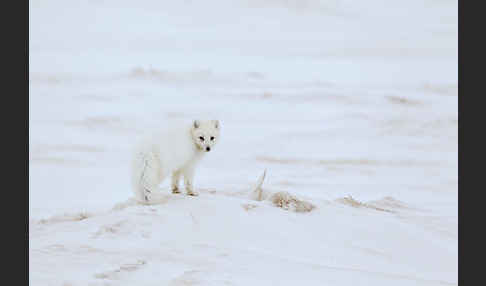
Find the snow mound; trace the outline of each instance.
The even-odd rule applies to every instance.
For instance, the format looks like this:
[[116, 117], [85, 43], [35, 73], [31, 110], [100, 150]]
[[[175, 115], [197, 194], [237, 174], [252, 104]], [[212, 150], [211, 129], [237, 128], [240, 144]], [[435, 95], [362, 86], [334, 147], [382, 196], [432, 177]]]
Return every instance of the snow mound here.
[[[266, 169], [263, 174], [259, 178], [253, 188], [250, 194], [250, 198], [257, 201], [267, 200], [271, 202], [274, 206], [281, 208], [285, 210], [289, 210], [297, 212], [308, 212], [312, 211], [316, 206], [311, 203], [300, 199], [286, 191], [281, 191], [273, 193], [262, 188], [263, 182], [266, 176]], [[247, 209], [246, 207], [243, 208]]]
[[346, 197], [336, 199], [337, 202], [346, 205], [356, 208], [365, 208], [372, 209], [378, 211], [394, 213], [401, 209], [408, 209], [411, 208], [404, 203], [392, 197], [388, 196], [381, 199], [367, 202], [362, 202], [356, 199], [349, 195]]
[[289, 210], [297, 212], [308, 212], [312, 211], [315, 207], [312, 203], [302, 200], [301, 200], [287, 192], [277, 192], [270, 197], [270, 201], [276, 206], [281, 208], [285, 210]]

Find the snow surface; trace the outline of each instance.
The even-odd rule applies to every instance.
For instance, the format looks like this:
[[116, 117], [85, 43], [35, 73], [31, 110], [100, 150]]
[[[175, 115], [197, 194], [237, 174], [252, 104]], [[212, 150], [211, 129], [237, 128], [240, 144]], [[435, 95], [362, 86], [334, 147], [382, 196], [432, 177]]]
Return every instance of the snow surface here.
[[[457, 32], [457, 2], [444, 0], [410, 1], [269, 0], [143, 1], [99, 0], [81, 1], [30, 1], [29, 202], [29, 278], [32, 285], [457, 285], [458, 232], [457, 199], [458, 190]], [[160, 203], [148, 206], [132, 204], [129, 175], [130, 150], [143, 132], [172, 119], [218, 118], [222, 125], [221, 142], [201, 163], [194, 183], [201, 196], [170, 195], [167, 181], [161, 185]], [[262, 188], [267, 192], [287, 192], [315, 205], [311, 212], [296, 212], [276, 207], [269, 201], [251, 200], [251, 187], [266, 168], [267, 172]]]

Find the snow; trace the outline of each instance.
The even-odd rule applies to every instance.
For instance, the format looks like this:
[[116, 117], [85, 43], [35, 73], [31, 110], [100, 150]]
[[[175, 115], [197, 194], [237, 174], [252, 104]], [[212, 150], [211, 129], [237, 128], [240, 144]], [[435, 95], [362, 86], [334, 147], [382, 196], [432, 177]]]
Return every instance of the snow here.
[[[457, 285], [458, 232], [457, 201], [458, 188], [457, 127], [457, 1], [441, 0], [395, 2], [378, 0], [362, 1], [209, 0], [203, 1], [30, 1], [29, 164], [29, 277], [31, 285], [444, 285]], [[220, 119], [221, 140], [201, 163], [194, 182], [200, 197], [170, 194], [167, 181], [161, 185], [159, 203], [147, 206], [133, 204], [129, 173], [132, 148], [143, 133], [173, 120], [197, 118]], [[280, 208], [268, 200], [252, 200], [251, 189], [266, 168], [263, 190], [269, 193], [286, 192], [316, 206], [309, 212], [297, 212]]]

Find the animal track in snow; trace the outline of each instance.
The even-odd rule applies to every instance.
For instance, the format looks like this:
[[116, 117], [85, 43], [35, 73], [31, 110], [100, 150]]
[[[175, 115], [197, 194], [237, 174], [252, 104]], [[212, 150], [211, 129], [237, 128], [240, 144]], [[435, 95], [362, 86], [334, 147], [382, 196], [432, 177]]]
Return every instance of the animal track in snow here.
[[116, 269], [108, 271], [95, 274], [94, 277], [100, 279], [107, 279], [112, 280], [119, 279], [121, 274], [125, 272], [130, 272], [135, 271], [139, 269], [148, 262], [144, 261], [146, 260], [139, 259], [134, 263], [129, 263], [123, 264]]

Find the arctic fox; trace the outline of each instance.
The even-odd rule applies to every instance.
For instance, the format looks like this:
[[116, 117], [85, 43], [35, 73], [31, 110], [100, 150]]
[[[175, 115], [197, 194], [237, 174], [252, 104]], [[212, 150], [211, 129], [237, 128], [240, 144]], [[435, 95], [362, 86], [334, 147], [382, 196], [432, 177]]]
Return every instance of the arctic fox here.
[[171, 189], [173, 193], [180, 193], [179, 186], [179, 179], [183, 175], [186, 192], [189, 195], [195, 196], [199, 194], [194, 190], [193, 181], [196, 166], [205, 153], [210, 152], [219, 139], [220, 125], [218, 120], [196, 120], [191, 123], [171, 125], [169, 128], [157, 132], [146, 138], [137, 146], [132, 163], [132, 186], [135, 193], [136, 199], [142, 202], [149, 202], [151, 196], [161, 182], [170, 175], [172, 176]]

